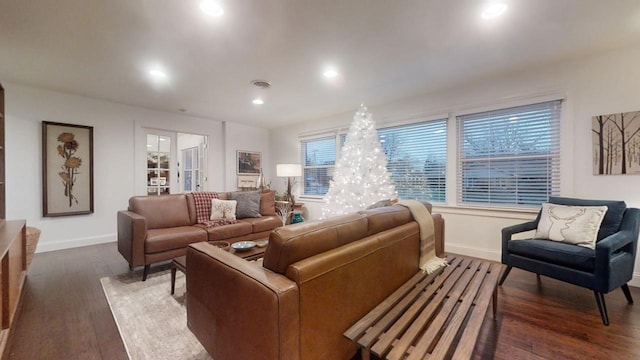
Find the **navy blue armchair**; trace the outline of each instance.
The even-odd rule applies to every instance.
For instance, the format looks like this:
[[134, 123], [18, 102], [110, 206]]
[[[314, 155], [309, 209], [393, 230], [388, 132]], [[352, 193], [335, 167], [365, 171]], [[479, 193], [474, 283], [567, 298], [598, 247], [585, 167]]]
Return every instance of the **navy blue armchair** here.
[[502, 261], [507, 267], [500, 280], [500, 285], [502, 285], [513, 267], [519, 268], [593, 290], [604, 325], [609, 323], [604, 295], [620, 287], [623, 291], [628, 303], [632, 305], [633, 301], [627, 283], [632, 279], [638, 239], [640, 219], [640, 209], [627, 208], [624, 201], [585, 200], [569, 198], [551, 197], [549, 202], [553, 204], [580, 206], [599, 206], [606, 205], [608, 209], [601, 224], [596, 241], [595, 250], [567, 243], [540, 239], [513, 240], [511, 235], [536, 229], [540, 220], [540, 212], [535, 220], [502, 229]]

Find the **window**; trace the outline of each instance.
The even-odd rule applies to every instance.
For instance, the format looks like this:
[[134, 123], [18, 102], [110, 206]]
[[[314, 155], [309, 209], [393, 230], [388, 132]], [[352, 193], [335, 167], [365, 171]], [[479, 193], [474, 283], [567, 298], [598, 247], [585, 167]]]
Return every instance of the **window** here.
[[147, 182], [147, 195], [164, 195], [170, 193], [172, 179], [170, 166], [172, 137], [156, 134], [147, 134], [147, 166], [146, 170]]
[[498, 206], [538, 206], [551, 196], [559, 193], [559, 176], [560, 156], [559, 145], [561, 100], [485, 112], [465, 115], [457, 117], [458, 127], [458, 204], [478, 204]]
[[379, 129], [378, 138], [387, 157], [387, 169], [391, 174], [391, 178], [401, 199], [411, 199], [426, 200], [432, 202], [446, 202], [446, 170], [447, 118], [431, 121]]
[[[446, 138], [447, 118], [438, 120], [379, 129], [378, 138], [387, 158], [387, 167], [400, 198], [405, 199], [417, 199], [435, 202], [445, 202], [446, 170]], [[341, 149], [346, 139], [346, 134], [338, 134], [325, 137], [301, 141], [303, 165], [304, 194], [324, 196], [328, 190], [337, 154], [336, 149], [337, 143]]]
[[336, 136], [326, 137], [301, 141], [301, 145], [303, 165], [303, 174], [304, 188], [303, 193], [306, 195], [324, 195], [328, 190], [330, 181], [335, 163], [336, 155]]
[[183, 166], [183, 192], [189, 192], [200, 191], [201, 182], [200, 173], [200, 162], [199, 147], [193, 147], [182, 150]]

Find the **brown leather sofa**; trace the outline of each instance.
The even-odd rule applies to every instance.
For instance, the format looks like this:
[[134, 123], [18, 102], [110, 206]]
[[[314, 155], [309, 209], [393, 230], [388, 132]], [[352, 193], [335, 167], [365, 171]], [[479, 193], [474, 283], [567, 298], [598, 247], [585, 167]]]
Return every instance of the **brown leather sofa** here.
[[[313, 222], [308, 222], [279, 228], [273, 231], [262, 262], [249, 262], [206, 243], [190, 244], [187, 251], [187, 312], [188, 326], [215, 360], [240, 359], [290, 360], [303, 359], [350, 359], [356, 352], [356, 346], [341, 334], [418, 271], [419, 251], [419, 227], [406, 207], [395, 205]], [[433, 214], [436, 232], [436, 253], [443, 254], [444, 219], [438, 214]]]
[[[128, 262], [131, 268], [144, 265], [143, 280], [146, 280], [151, 264], [185, 255], [187, 246], [192, 243], [206, 241], [223, 240], [231, 243], [245, 240], [266, 239], [274, 228], [283, 225], [276, 215], [264, 215], [258, 218], [251, 218], [239, 219], [237, 223], [208, 228], [196, 223], [195, 201], [192, 193], [182, 194], [155, 196], [137, 196], [130, 198], [128, 210], [117, 212], [118, 234], [118, 250]], [[218, 193], [219, 199], [228, 199], [231, 193]]]

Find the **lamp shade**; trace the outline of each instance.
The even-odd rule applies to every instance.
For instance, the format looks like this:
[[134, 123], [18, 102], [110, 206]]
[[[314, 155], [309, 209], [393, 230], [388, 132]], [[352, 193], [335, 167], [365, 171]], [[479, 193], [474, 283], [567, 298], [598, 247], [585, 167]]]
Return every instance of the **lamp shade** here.
[[295, 177], [302, 176], [302, 169], [300, 164], [277, 164], [277, 176], [280, 177]]

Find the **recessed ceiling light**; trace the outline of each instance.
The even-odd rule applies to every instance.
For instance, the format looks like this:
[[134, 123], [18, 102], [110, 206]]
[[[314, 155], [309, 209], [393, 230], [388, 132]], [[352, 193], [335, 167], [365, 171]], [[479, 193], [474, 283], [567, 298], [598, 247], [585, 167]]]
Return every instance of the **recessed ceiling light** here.
[[148, 71], [149, 75], [157, 79], [165, 79], [167, 78], [167, 74], [163, 71], [159, 69], [152, 69]]
[[324, 70], [323, 76], [326, 78], [330, 79], [334, 78], [338, 76], [338, 73], [336, 69], [332, 68], [328, 68]]
[[506, 11], [507, 7], [508, 6], [504, 3], [491, 3], [482, 11], [481, 16], [484, 19], [490, 19], [495, 18], [501, 15]]
[[206, 14], [211, 16], [218, 17], [222, 16], [224, 13], [224, 11], [220, 5], [216, 1], [208, 0], [204, 0], [200, 2], [200, 9]]
[[251, 102], [256, 105], [260, 105], [264, 104], [264, 101], [262, 99], [258, 98], [255, 99]]

